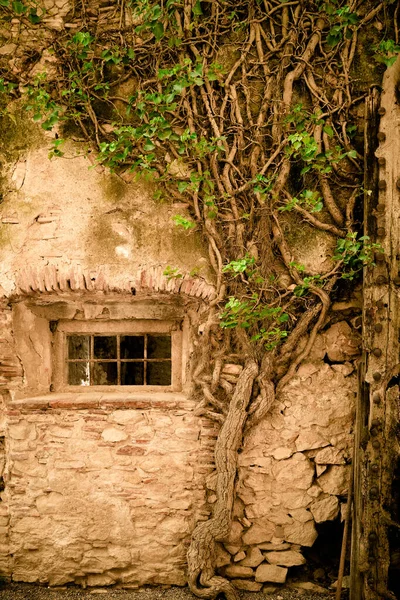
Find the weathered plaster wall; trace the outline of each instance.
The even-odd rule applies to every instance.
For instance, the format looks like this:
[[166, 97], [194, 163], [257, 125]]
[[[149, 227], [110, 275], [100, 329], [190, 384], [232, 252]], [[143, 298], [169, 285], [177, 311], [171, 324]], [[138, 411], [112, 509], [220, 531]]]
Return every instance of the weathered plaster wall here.
[[83, 155], [84, 145], [70, 144], [66, 158], [48, 160], [50, 141], [54, 136], [42, 134], [35, 146], [9, 158], [7, 179], [3, 184], [3, 201], [1, 206], [0, 243], [2, 255], [2, 275], [0, 284], [4, 294], [15, 292], [16, 272], [21, 277], [21, 269], [37, 271], [54, 266], [65, 271], [74, 268], [84, 270], [96, 277], [100, 272], [116, 287], [124, 287], [127, 281], [134, 279], [140, 266], [161, 266], [163, 271], [168, 265], [187, 273], [195, 269], [197, 274], [209, 276], [208, 262], [205, 257], [200, 236], [195, 233], [188, 234], [174, 225], [172, 215], [185, 214], [186, 205], [156, 202], [152, 197], [153, 190], [149, 184], [137, 182], [132, 186], [101, 168], [99, 173]]

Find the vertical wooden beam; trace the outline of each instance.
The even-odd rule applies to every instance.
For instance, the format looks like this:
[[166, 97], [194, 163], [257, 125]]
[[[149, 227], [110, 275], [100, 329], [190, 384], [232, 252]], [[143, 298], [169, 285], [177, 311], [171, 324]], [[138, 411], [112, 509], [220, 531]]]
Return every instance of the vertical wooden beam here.
[[[400, 81], [400, 59], [385, 73], [381, 100], [377, 90], [372, 90], [366, 103], [364, 207], [365, 213], [364, 234], [383, 247], [383, 253], [377, 251], [375, 267], [368, 267], [364, 274], [363, 362], [360, 371], [360, 388], [356, 426], [355, 469], [355, 500], [354, 504], [351, 567], [351, 600], [377, 600], [391, 596], [388, 587], [388, 571], [390, 560], [390, 552], [387, 534], [389, 516], [387, 512], [391, 499], [393, 470], [398, 451], [396, 434], [397, 416], [393, 408], [398, 396], [397, 380], [392, 379], [399, 373], [399, 329], [400, 205], [400, 108], [395, 99]], [[379, 132], [377, 128], [377, 116], [380, 115]]]

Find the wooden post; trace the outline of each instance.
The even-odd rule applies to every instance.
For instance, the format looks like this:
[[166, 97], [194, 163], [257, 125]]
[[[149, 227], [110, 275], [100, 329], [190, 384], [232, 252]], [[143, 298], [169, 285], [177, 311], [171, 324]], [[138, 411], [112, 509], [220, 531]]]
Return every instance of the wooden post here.
[[388, 586], [388, 572], [390, 557], [387, 533], [390, 516], [386, 512], [391, 500], [393, 471], [398, 455], [396, 429], [398, 418], [394, 409], [398, 396], [397, 379], [392, 379], [399, 374], [399, 355], [400, 231], [400, 108], [396, 101], [397, 88], [400, 82], [400, 58], [385, 74], [381, 99], [377, 90], [372, 90], [366, 102], [364, 203], [365, 225], [364, 233], [374, 242], [381, 245], [384, 252], [378, 251], [375, 256], [375, 267], [368, 267], [364, 275], [363, 359], [359, 373], [360, 381], [355, 434], [354, 495], [351, 567], [351, 600], [380, 600], [391, 596]]

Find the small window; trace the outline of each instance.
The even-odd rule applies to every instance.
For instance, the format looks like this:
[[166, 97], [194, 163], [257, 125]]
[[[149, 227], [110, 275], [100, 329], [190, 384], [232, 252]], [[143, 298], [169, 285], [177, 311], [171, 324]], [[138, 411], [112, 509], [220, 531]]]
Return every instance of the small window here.
[[68, 350], [67, 359], [68, 385], [92, 386], [97, 385], [122, 385], [135, 386], [140, 385], [171, 386], [171, 335], [154, 335], [144, 334], [142, 335], [67, 335], [67, 346]]
[[103, 323], [84, 321], [59, 321], [55, 335], [55, 359], [53, 367], [54, 387], [58, 390], [76, 388], [98, 388], [114, 386], [131, 388], [135, 386], [145, 389], [168, 389], [176, 391], [180, 390], [182, 365], [181, 354], [181, 331], [178, 323], [159, 321], [137, 321], [126, 323], [122, 321]]

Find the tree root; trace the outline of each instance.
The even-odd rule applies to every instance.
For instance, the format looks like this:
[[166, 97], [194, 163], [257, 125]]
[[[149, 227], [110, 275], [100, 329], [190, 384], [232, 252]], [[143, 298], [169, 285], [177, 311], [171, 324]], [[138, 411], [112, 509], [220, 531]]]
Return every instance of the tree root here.
[[214, 599], [223, 592], [228, 600], [237, 600], [239, 596], [231, 584], [225, 579], [215, 575], [214, 566], [215, 542], [224, 540], [229, 534], [234, 500], [236, 469], [237, 471], [237, 452], [242, 442], [244, 426], [247, 418], [247, 408], [251, 397], [253, 382], [258, 373], [258, 366], [254, 360], [248, 360], [239, 378], [229, 406], [228, 412], [218, 437], [215, 448], [215, 459], [217, 480], [216, 489], [217, 500], [214, 506], [213, 515], [211, 519], [196, 526], [187, 555], [188, 567], [188, 581], [191, 591], [200, 598]]

